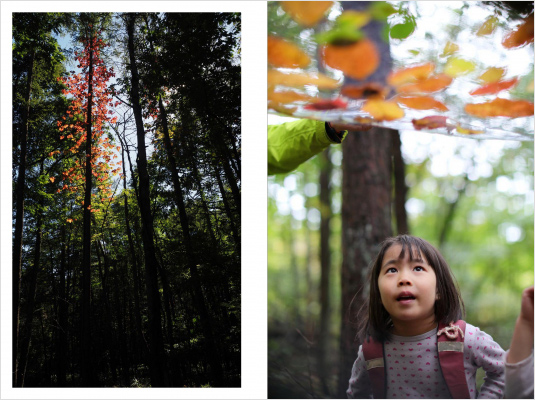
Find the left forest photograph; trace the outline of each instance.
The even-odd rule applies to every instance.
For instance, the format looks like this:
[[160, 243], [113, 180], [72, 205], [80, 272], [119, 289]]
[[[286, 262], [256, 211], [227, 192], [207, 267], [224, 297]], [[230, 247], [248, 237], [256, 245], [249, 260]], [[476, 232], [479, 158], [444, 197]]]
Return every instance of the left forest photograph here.
[[12, 350], [12, 387], [241, 387], [241, 176], [241, 13], [19, 13], [12, 13], [12, 261]]

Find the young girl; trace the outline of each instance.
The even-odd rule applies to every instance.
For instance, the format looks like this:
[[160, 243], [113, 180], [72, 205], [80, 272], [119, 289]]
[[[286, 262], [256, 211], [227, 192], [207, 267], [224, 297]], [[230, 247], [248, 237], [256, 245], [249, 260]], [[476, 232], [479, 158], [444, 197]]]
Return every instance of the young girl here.
[[[430, 244], [423, 239], [401, 234], [384, 242], [371, 271], [369, 302], [364, 308], [367, 312], [362, 320], [360, 333], [363, 341], [354, 364], [347, 394], [349, 398], [503, 398], [504, 384], [504, 373], [503, 350], [489, 335], [461, 320], [464, 313], [464, 305], [448, 265], [440, 253]], [[476, 372], [479, 367], [485, 370], [485, 381], [478, 392], [476, 385]]]

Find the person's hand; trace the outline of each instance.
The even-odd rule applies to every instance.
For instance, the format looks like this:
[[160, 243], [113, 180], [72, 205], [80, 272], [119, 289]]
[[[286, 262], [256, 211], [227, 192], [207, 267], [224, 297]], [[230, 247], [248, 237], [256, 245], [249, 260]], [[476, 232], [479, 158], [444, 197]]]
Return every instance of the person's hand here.
[[527, 322], [533, 329], [534, 319], [534, 287], [532, 286], [523, 291], [522, 295], [521, 306], [521, 310], [519, 318], [520, 318]]

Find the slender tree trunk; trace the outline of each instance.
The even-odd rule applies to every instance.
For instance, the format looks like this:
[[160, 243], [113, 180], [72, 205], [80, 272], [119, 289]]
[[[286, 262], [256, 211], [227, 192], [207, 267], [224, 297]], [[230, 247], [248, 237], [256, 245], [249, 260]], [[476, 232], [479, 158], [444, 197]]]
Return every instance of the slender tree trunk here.
[[395, 194], [394, 197], [394, 205], [396, 220], [398, 234], [409, 234], [409, 229], [407, 215], [405, 205], [408, 191], [405, 182], [405, 165], [401, 151], [401, 145], [400, 136], [398, 131], [392, 131], [392, 144], [394, 180], [395, 184], [394, 189]]
[[327, 381], [331, 375], [327, 361], [329, 333], [330, 319], [330, 272], [331, 268], [330, 237], [330, 225], [332, 212], [331, 203], [331, 191], [330, 186], [332, 171], [332, 164], [330, 160], [330, 151], [328, 147], [322, 154], [321, 158], [322, 162], [322, 166], [320, 174], [320, 196], [319, 194], [321, 219], [320, 228], [320, 260], [321, 266], [320, 289], [320, 296], [319, 301], [321, 308], [320, 315], [319, 334], [317, 351], [318, 365], [318, 369], [322, 387], [325, 395], [329, 396], [330, 392]]
[[59, 278], [60, 282], [59, 293], [59, 325], [57, 329], [56, 358], [57, 356], [57, 377], [58, 387], [65, 387], [66, 383], [66, 350], [68, 346], [66, 330], [67, 328], [67, 311], [66, 288], [65, 276], [66, 270], [66, 242], [65, 225], [63, 224], [61, 228], [61, 246], [60, 263]]
[[179, 215], [186, 251], [188, 258], [188, 263], [194, 290], [197, 308], [201, 318], [201, 323], [203, 327], [203, 331], [207, 341], [209, 362], [211, 368], [212, 378], [215, 386], [221, 386], [223, 383], [223, 372], [222, 367], [212, 326], [211, 318], [207, 308], [203, 293], [201, 284], [197, 269], [197, 262], [194, 249], [192, 244], [188, 218], [182, 193], [182, 188], [178, 177], [178, 173], [171, 145], [168, 128], [166, 111], [160, 96], [159, 101], [160, 114], [164, 136], [164, 143], [167, 151], [169, 167], [171, 171], [175, 197], [177, 204]]
[[20, 316], [20, 291], [22, 260], [23, 231], [24, 219], [24, 208], [26, 177], [27, 146], [29, 126], [30, 102], [31, 96], [35, 53], [34, 49], [30, 56], [28, 67], [28, 71], [25, 100], [25, 105], [22, 124], [22, 129], [20, 133], [20, 141], [21, 151], [17, 178], [16, 191], [16, 207], [15, 230], [13, 248], [12, 280], [13, 298], [13, 306], [12, 304], [13, 316], [12, 348], [13, 350], [12, 357], [13, 366], [12, 373], [13, 387], [19, 386], [18, 379], [19, 332]]
[[150, 370], [152, 387], [168, 386], [169, 382], [166, 359], [164, 351], [161, 321], [161, 311], [158, 287], [157, 266], [158, 262], [155, 253], [153, 233], [153, 222], [151, 213], [149, 193], [150, 185], [147, 167], [147, 159], [145, 145], [145, 133], [143, 125], [142, 112], [139, 95], [139, 80], [134, 45], [134, 30], [135, 16], [127, 13], [127, 23], [128, 45], [131, 74], [131, 101], [136, 123], [138, 147], [138, 157], [137, 164], [139, 176], [139, 206], [142, 219], [142, 234], [144, 249], [147, 295], [149, 314], [150, 360]]
[[92, 154], [92, 108], [93, 86], [93, 33], [90, 38], [89, 57], [88, 88], [86, 138], [85, 161], [85, 188], [83, 210], [83, 248], [82, 271], [81, 343], [81, 374], [82, 384], [87, 387], [91, 387], [95, 384], [93, 375], [92, 356], [93, 358], [91, 332], [91, 208], [92, 170], [91, 160]]
[[[34, 318], [36, 293], [38, 272], [41, 267], [40, 263], [41, 255], [42, 232], [43, 216], [42, 208], [44, 206], [42, 197], [39, 198], [39, 207], [36, 223], [37, 228], [34, 252], [34, 261], [28, 272], [29, 284], [29, 290], [26, 298], [25, 317], [26, 317], [23, 332], [21, 336], [22, 340], [20, 350], [19, 374], [18, 383], [23, 388], [25, 377], [28, 357], [32, 334], [32, 330]], [[43, 172], [43, 164], [41, 161], [41, 175]]]

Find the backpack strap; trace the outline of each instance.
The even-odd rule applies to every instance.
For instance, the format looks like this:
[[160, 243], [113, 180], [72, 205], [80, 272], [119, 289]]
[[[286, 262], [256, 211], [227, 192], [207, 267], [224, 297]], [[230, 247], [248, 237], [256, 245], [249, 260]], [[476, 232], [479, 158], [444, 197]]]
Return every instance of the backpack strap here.
[[366, 339], [362, 345], [363, 352], [367, 370], [369, 374], [372, 387], [373, 395], [375, 399], [384, 399], [386, 395], [385, 365], [384, 356], [383, 343], [375, 341], [372, 337]]
[[447, 326], [443, 324], [439, 324], [437, 335], [438, 356], [443, 376], [450, 392], [452, 398], [456, 398], [469, 399], [470, 397], [468, 386], [465, 375], [463, 355], [464, 345], [464, 335], [466, 328], [466, 323], [462, 319], [454, 323], [451, 323]]

